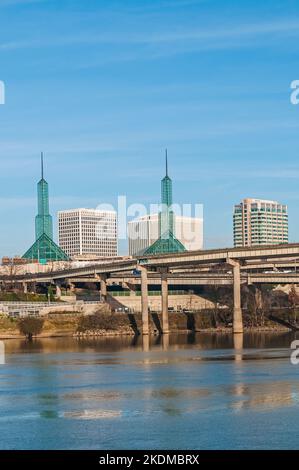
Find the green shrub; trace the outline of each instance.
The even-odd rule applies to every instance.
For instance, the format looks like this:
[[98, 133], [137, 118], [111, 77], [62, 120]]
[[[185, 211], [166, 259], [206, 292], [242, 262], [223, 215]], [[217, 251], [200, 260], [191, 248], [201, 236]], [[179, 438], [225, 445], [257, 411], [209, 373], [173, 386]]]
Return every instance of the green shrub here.
[[21, 302], [25, 301], [36, 302], [46, 302], [47, 300], [47, 296], [42, 294], [20, 293], [10, 292], [6, 292], [8, 293], [0, 293], [0, 301], [14, 301]]

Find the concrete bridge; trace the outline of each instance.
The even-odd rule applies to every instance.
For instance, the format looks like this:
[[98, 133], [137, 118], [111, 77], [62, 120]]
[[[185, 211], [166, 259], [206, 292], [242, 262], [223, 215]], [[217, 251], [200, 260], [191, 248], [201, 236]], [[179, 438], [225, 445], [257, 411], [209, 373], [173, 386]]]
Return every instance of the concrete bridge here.
[[[192, 275], [191, 273], [182, 274], [168, 273], [168, 284], [175, 286], [192, 286], [212, 285], [219, 286], [232, 285], [233, 281], [233, 275], [230, 273], [223, 274], [215, 273], [196, 273]], [[299, 284], [299, 270], [298, 273], [281, 273], [277, 272], [269, 273], [256, 273], [250, 274], [241, 272], [240, 277], [241, 284], [249, 285], [254, 284]], [[117, 275], [113, 275], [109, 278], [107, 278], [107, 285], [124, 284], [133, 285], [137, 286], [141, 285], [141, 277], [125, 274], [123, 276]], [[148, 272], [148, 285], [156, 286], [161, 284], [160, 274]], [[82, 282], [98, 282], [96, 278], [88, 278], [88, 280], [83, 278], [74, 279], [70, 279], [71, 283]]]
[[[29, 283], [53, 283], [59, 286], [59, 282], [70, 282], [70, 280], [91, 278], [100, 283], [102, 298], [107, 298], [107, 280], [109, 276], [118, 275], [123, 276], [127, 275], [132, 279], [131, 273], [137, 269], [141, 292], [141, 306], [143, 322], [143, 335], [149, 335], [148, 300], [148, 287], [151, 277], [161, 284], [162, 308], [162, 333], [169, 333], [168, 312], [168, 281], [179, 282], [183, 284], [192, 282], [200, 284], [232, 283], [234, 296], [233, 328], [234, 333], [243, 333], [243, 326], [241, 304], [241, 282], [254, 283], [298, 283], [297, 273], [284, 274], [275, 272], [269, 274], [256, 272], [252, 274], [252, 270], [271, 269], [277, 265], [284, 266], [284, 264], [295, 266], [299, 257], [299, 244], [285, 244], [248, 248], [239, 248], [195, 251], [191, 251], [178, 254], [168, 254], [134, 258], [126, 260], [107, 262], [82, 268], [60, 270], [44, 273], [20, 275], [14, 276], [14, 282], [22, 283], [26, 290]], [[220, 267], [230, 270], [232, 274], [224, 273], [219, 275], [206, 272]], [[190, 276], [190, 270], [206, 270], [196, 277]], [[0, 281], [5, 282], [12, 281], [6, 276], [1, 276]], [[178, 279], [178, 271], [181, 273]]]

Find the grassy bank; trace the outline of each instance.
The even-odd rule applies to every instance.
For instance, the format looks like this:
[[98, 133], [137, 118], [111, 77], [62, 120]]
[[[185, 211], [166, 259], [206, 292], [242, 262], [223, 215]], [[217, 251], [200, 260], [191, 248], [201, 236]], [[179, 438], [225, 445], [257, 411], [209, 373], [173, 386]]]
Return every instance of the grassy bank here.
[[24, 293], [18, 292], [6, 292], [8, 293], [1, 292], [0, 295], [0, 302], [47, 302], [48, 300], [47, 295], [41, 294]]
[[[60, 316], [56, 316], [52, 318], [46, 318], [44, 322], [42, 330], [38, 337], [42, 337], [73, 336], [76, 331], [77, 331], [79, 319], [78, 320], [78, 315], [62, 315]], [[12, 318], [0, 317], [0, 338], [21, 338], [22, 336], [19, 331], [18, 320]]]

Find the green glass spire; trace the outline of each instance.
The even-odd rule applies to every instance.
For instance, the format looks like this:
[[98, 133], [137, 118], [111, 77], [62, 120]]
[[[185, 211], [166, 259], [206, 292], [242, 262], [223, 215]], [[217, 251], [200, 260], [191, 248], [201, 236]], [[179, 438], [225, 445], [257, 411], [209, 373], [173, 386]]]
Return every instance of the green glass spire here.
[[150, 246], [144, 253], [150, 255], [168, 253], [184, 252], [186, 250], [182, 243], [175, 237], [175, 216], [172, 210], [172, 181], [168, 174], [168, 161], [167, 148], [166, 151], [166, 174], [161, 183], [161, 196], [162, 208], [159, 214], [159, 239]]
[[35, 220], [35, 235], [36, 241], [23, 256], [23, 258], [33, 261], [37, 261], [43, 264], [52, 261], [64, 261], [69, 259], [67, 255], [61, 249], [53, 240], [53, 229], [52, 218], [49, 212], [49, 198], [48, 183], [44, 180], [43, 152], [41, 155], [41, 179], [38, 183], [38, 213]]
[[168, 174], [168, 161], [167, 148], [166, 150], [166, 173], [165, 177], [161, 180], [161, 197], [162, 207], [161, 211], [159, 215], [159, 234], [161, 238], [168, 239], [170, 231], [174, 235], [174, 215], [171, 209], [172, 203], [172, 181]]
[[37, 241], [44, 233], [51, 239], [53, 239], [53, 229], [52, 218], [49, 212], [49, 196], [48, 183], [45, 181], [44, 176], [43, 153], [41, 153], [41, 179], [38, 183], [37, 189], [38, 199], [38, 213], [35, 220], [35, 236]]
[[168, 159], [167, 148], [165, 157], [166, 161], [166, 174], [161, 183], [161, 192], [162, 204], [167, 204], [165, 205], [171, 206], [172, 204], [172, 181], [170, 177], [168, 175]]

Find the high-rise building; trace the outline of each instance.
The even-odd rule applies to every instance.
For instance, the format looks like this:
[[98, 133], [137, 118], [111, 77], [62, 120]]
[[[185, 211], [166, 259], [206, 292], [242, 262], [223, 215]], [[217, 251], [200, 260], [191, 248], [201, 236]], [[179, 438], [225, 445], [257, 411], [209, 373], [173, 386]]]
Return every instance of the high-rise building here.
[[175, 237], [175, 215], [172, 209], [172, 181], [168, 174], [168, 166], [167, 149], [166, 152], [166, 174], [161, 183], [161, 198], [162, 208], [159, 214], [159, 237], [154, 243], [145, 250], [144, 254], [151, 255], [165, 253], [177, 253], [186, 251], [186, 249], [182, 243]]
[[117, 215], [115, 211], [108, 211], [79, 208], [80, 209], [67, 210], [58, 212], [59, 244], [70, 257], [81, 255], [93, 255], [99, 257], [115, 257], [118, 253], [117, 228]]
[[35, 235], [36, 241], [23, 256], [23, 258], [32, 261], [37, 261], [41, 263], [46, 263], [50, 261], [63, 261], [68, 260], [68, 256], [63, 251], [53, 240], [53, 231], [52, 218], [49, 212], [49, 197], [48, 184], [44, 178], [43, 154], [41, 154], [41, 178], [37, 185], [38, 208], [38, 213], [35, 220]]
[[[142, 254], [159, 239], [160, 231], [159, 221], [160, 219], [159, 214], [150, 214], [131, 221], [128, 224], [129, 255], [134, 256]], [[184, 246], [186, 250], [199, 250], [203, 249], [203, 218], [187, 217], [176, 215], [174, 219], [174, 228], [178, 241]]]
[[234, 247], [266, 245], [273, 244], [288, 243], [288, 219], [287, 206], [278, 202], [274, 201], [246, 198], [239, 204], [235, 205], [233, 219], [234, 243]]

